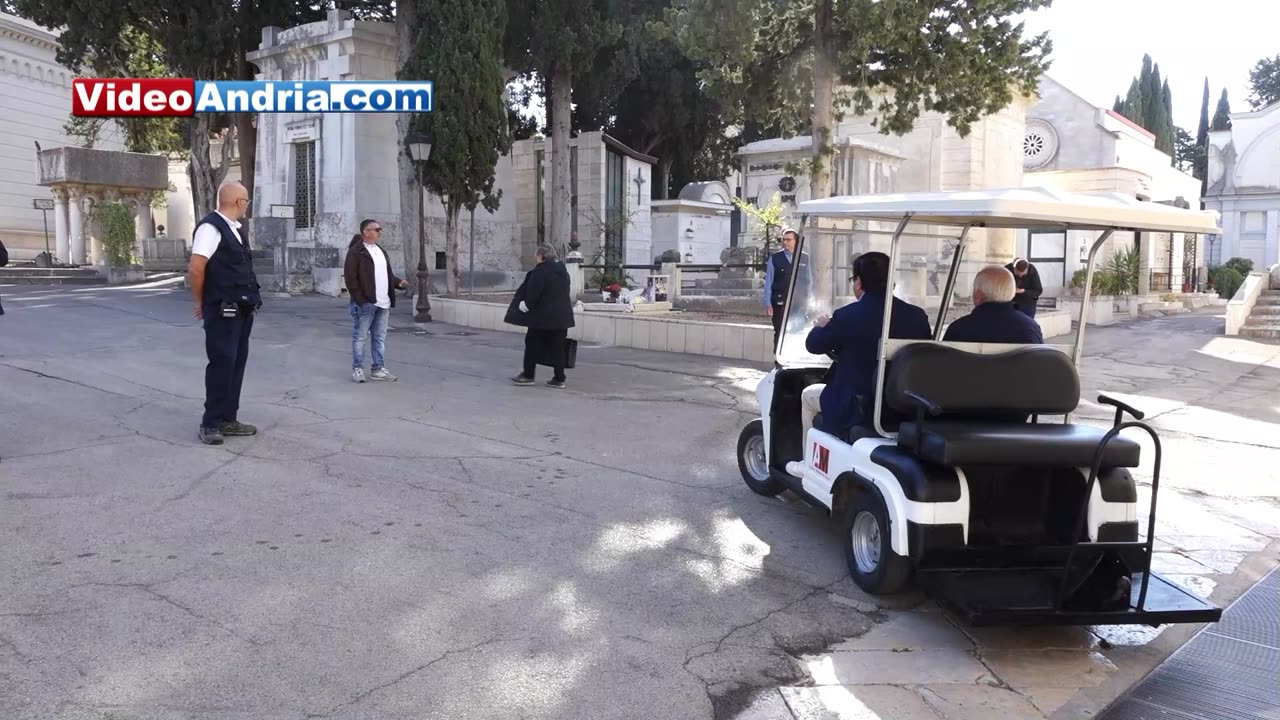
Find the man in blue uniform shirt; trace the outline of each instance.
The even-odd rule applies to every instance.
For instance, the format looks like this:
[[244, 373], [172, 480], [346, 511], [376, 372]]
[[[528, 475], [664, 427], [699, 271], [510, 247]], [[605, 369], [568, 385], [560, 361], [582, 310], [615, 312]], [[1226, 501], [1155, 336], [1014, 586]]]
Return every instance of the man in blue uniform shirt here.
[[[806, 349], [813, 354], [835, 353], [836, 359], [830, 383], [808, 386], [802, 393], [802, 419], [805, 436], [813, 424], [815, 413], [821, 411], [820, 430], [840, 436], [856, 425], [871, 423], [871, 418], [863, 418], [857, 400], [858, 396], [873, 397], [878, 364], [878, 353], [886, 295], [889, 259], [884, 253], [870, 252], [857, 256], [852, 265], [853, 292], [858, 301], [837, 309], [831, 318], [820, 317], [806, 339]], [[928, 340], [931, 336], [928, 317], [924, 310], [894, 297], [890, 318], [890, 338]]]
[[766, 313], [771, 319], [775, 331], [774, 338], [774, 348], [776, 348], [786, 314], [785, 305], [792, 272], [798, 273], [795, 297], [798, 304], [803, 307], [808, 299], [811, 280], [811, 271], [807, 254], [802, 252], [798, 261], [794, 256], [799, 234], [795, 230], [788, 228], [782, 232], [783, 250], [771, 255], [766, 264], [766, 272], [763, 290], [763, 301]]
[[943, 341], [960, 342], [1022, 344], [1039, 344], [1044, 342], [1039, 324], [1015, 305], [1016, 283], [1014, 275], [1004, 267], [993, 265], [984, 268], [975, 276], [973, 293], [974, 311], [951, 324], [944, 337]]

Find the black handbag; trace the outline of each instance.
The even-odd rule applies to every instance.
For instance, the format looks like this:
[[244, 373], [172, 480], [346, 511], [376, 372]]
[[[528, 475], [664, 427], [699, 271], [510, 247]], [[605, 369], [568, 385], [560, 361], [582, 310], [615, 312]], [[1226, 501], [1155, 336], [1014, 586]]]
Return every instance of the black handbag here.
[[[564, 367], [567, 369], [573, 369], [576, 365], [576, 357], [578, 346], [578, 341], [573, 339], [566, 339], [564, 343]], [[554, 367], [555, 363], [548, 350], [544, 350], [543, 355], [539, 358], [538, 365], [550, 367]]]
[[527, 278], [526, 281], [518, 288], [513, 297], [504, 317], [504, 323], [521, 327], [527, 327], [528, 322], [526, 313], [520, 311], [519, 304], [524, 300], [526, 288]]

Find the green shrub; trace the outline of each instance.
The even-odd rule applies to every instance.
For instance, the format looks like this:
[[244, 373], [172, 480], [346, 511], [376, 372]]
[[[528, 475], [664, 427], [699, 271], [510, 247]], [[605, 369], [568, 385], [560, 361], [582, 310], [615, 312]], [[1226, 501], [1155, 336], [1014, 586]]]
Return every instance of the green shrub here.
[[[1140, 266], [1140, 259], [1136, 250], [1131, 247], [1124, 247], [1115, 252], [1109, 259], [1106, 266], [1106, 271], [1110, 278], [1110, 294], [1117, 295], [1133, 294], [1137, 291]], [[1098, 280], [1095, 276], [1095, 286]]]
[[1246, 276], [1253, 271], [1254, 266], [1253, 261], [1245, 258], [1233, 257], [1224, 263], [1222, 267], [1233, 268], [1242, 276]]
[[115, 267], [122, 267], [134, 264], [136, 245], [136, 231], [133, 213], [128, 206], [118, 202], [110, 202], [94, 206], [93, 219], [99, 222], [103, 232], [102, 243], [109, 265]]
[[1223, 265], [1212, 269], [1210, 273], [1214, 286], [1217, 290], [1221, 299], [1231, 299], [1243, 283], [1245, 276], [1235, 267]]
[[[1093, 297], [1115, 294], [1114, 290], [1115, 284], [1114, 278], [1110, 270], [1106, 268], [1102, 268], [1095, 271], [1090, 294]], [[1081, 269], [1074, 272], [1070, 282], [1070, 288], [1083, 290], [1087, 273], [1086, 269]]]

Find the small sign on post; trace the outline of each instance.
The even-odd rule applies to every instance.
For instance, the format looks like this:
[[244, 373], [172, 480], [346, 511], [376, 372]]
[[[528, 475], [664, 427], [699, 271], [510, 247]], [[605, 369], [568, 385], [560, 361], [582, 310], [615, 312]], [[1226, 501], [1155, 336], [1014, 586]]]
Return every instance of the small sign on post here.
[[46, 254], [52, 258], [49, 239], [48, 230], [47, 211], [54, 209], [54, 202], [52, 198], [33, 198], [32, 203], [33, 208], [41, 211], [44, 223], [44, 232], [46, 244]]

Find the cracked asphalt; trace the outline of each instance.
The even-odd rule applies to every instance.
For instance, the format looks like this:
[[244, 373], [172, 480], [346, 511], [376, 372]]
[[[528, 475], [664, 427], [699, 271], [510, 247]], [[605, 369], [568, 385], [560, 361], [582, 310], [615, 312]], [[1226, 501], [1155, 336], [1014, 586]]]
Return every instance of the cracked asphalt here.
[[[759, 499], [739, 479], [733, 452], [738, 432], [755, 410], [754, 387], [764, 368], [740, 361], [583, 346], [566, 391], [510, 385], [520, 359], [520, 336], [434, 324], [415, 329], [405, 301], [395, 312], [386, 361], [400, 382], [353, 384], [349, 378], [349, 319], [341, 302], [319, 296], [269, 300], [255, 327], [240, 420], [259, 425], [260, 435], [206, 448], [194, 439], [202, 404], [203, 340], [184, 293], [168, 288], [5, 288], [0, 349], [0, 717], [24, 720], [242, 720], [488, 718], [1085, 718], [1147, 672], [1195, 628], [1077, 628], [1016, 634], [960, 628], [921, 595], [869, 599], [848, 581], [833, 524], [794, 498]], [[1086, 400], [1105, 388], [1151, 412], [1166, 444], [1157, 558], [1168, 574], [1220, 603], [1234, 598], [1277, 561], [1280, 346], [1220, 337], [1221, 320], [1200, 314], [1093, 329], [1083, 379]], [[1085, 403], [1085, 421], [1108, 422], [1107, 410]]]

